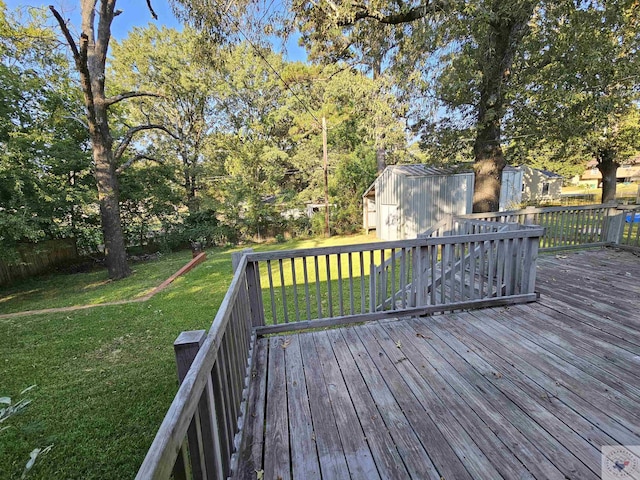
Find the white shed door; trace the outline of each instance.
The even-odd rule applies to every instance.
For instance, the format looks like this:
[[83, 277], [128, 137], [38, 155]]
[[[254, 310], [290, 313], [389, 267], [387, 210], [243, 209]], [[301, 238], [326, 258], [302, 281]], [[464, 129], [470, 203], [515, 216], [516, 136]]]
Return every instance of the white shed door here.
[[382, 225], [378, 227], [381, 234], [380, 238], [387, 240], [396, 240], [400, 239], [400, 218], [397, 205], [388, 205], [380, 204]]

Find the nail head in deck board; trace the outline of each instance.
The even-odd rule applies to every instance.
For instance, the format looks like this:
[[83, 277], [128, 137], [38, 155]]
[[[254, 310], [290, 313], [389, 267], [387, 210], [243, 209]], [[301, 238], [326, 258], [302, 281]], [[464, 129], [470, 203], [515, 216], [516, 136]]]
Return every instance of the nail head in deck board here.
[[[449, 399], [444, 400], [439, 397], [439, 393], [432, 388], [431, 381], [435, 373], [427, 366], [418, 370], [406, 356], [409, 345], [402, 345], [401, 349], [397, 347], [399, 341], [398, 336], [390, 337], [386, 329], [381, 325], [368, 325], [360, 329], [368, 330], [378, 343], [410, 390], [420, 402], [424, 412], [432, 418], [435, 424], [467, 470], [473, 478], [479, 478], [496, 479], [503, 478], [487, 456], [473, 440], [467, 428], [460, 423]], [[396, 329], [401, 329], [403, 325], [394, 325]]]
[[298, 335], [302, 354], [305, 377], [318, 454], [322, 477], [332, 479], [350, 478], [348, 469], [341, 441], [333, 414], [326, 385], [322, 379], [322, 373], [320, 369], [320, 362], [311, 333]]
[[267, 381], [267, 394], [264, 455], [264, 478], [269, 479], [289, 479], [291, 475], [290, 468], [288, 419], [286, 381], [286, 371], [284, 351], [280, 338], [272, 336], [269, 340], [269, 369]]
[[379, 371], [384, 372], [385, 378], [397, 402], [405, 413], [414, 431], [422, 443], [431, 460], [437, 468], [441, 476], [446, 478], [463, 479], [468, 479], [472, 478], [462, 462], [440, 431], [430, 415], [426, 414], [420, 400], [407, 385], [404, 379], [398, 372], [370, 331], [364, 326], [355, 330], [363, 343], [370, 352], [378, 352], [371, 356]]
[[369, 445], [380, 476], [384, 479], [395, 478], [408, 478], [409, 474], [404, 466], [401, 458], [377, 407], [359, 371], [356, 361], [352, 356], [340, 332], [336, 330], [331, 330], [327, 332], [328, 339], [331, 344], [350, 396], [358, 416], [366, 439]]
[[286, 338], [289, 343], [284, 350], [286, 369], [286, 373], [290, 450], [292, 475], [292, 479], [309, 480], [320, 479], [321, 477], [310, 408], [298, 336], [294, 335]]
[[412, 479], [433, 478], [439, 480], [441, 477], [428, 455], [385, 381], [382, 374], [375, 365], [370, 356], [373, 352], [368, 351], [355, 332], [353, 327], [340, 329], [346, 345], [357, 364], [366, 385], [381, 414], [389, 433], [392, 437], [398, 451]]
[[[407, 344], [407, 355], [412, 356], [412, 363], [417, 366], [428, 361], [443, 379], [436, 378], [432, 381], [439, 386], [439, 390], [446, 391], [453, 388], [454, 395], [449, 394], [441, 396], [449, 402], [456, 395], [470, 407], [482, 420], [480, 429], [487, 428], [495, 433], [536, 478], [565, 478], [549, 459], [543, 456], [534, 443], [529, 440], [519, 429], [511, 427], [511, 422], [500, 412], [508, 406], [501, 403], [499, 409], [491, 404], [486, 395], [479, 395], [474, 384], [462, 378], [449, 361], [448, 349], [426, 325], [428, 321], [413, 320], [402, 324], [399, 334]], [[504, 459], [497, 463], [494, 459], [494, 463], [500, 469]], [[389, 330], [397, 328], [391, 324], [385, 328]], [[518, 478], [518, 475], [510, 475], [504, 478]], [[462, 411], [461, 416], [467, 415]], [[462, 351], [456, 348], [455, 352]], [[479, 443], [482, 449], [484, 444]], [[425, 359], [421, 361], [420, 355]], [[461, 345], [462, 350], [466, 349]]]
[[238, 472], [233, 476], [233, 480], [255, 480], [257, 471], [263, 470], [263, 460], [264, 438], [266, 388], [268, 367], [268, 338], [256, 338], [254, 349], [255, 363], [250, 373], [251, 377], [249, 391], [247, 399], [247, 418], [239, 451]]
[[313, 336], [316, 346], [319, 362], [327, 389], [331, 406], [341, 440], [350, 475], [355, 478], [379, 479], [380, 478], [352, 401], [331, 347], [330, 343], [327, 338], [327, 332], [314, 332]]

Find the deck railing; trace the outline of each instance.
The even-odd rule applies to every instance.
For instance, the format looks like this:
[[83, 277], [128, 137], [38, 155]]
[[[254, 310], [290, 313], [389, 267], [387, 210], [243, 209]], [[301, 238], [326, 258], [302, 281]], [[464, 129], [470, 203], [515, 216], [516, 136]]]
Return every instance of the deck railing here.
[[172, 475], [176, 479], [226, 479], [232, 470], [231, 462], [232, 454], [236, 448], [236, 435], [242, 424], [245, 405], [244, 401], [252, 356], [251, 351], [255, 334], [252, 329], [250, 307], [246, 277], [246, 258], [242, 258], [207, 336], [203, 331], [181, 333], [175, 344], [176, 354], [181, 385], [140, 468], [136, 479], [166, 479]]
[[[640, 222], [640, 217], [636, 218], [632, 212], [637, 212], [637, 207], [620, 207], [610, 204], [597, 204], [599, 205], [553, 207], [535, 208], [531, 207], [521, 210], [465, 215], [459, 218], [497, 222], [512, 222], [537, 225], [545, 228], [545, 233], [541, 240], [540, 251], [548, 251], [609, 245], [621, 245], [640, 246], [640, 238], [638, 234], [638, 226]], [[625, 216], [632, 220], [625, 223]]]
[[611, 244], [640, 247], [640, 217], [638, 207], [617, 207], [597, 205], [586, 207], [555, 207], [469, 216], [444, 222], [427, 232], [427, 238], [360, 245], [261, 253], [246, 252], [237, 259], [234, 277], [209, 332], [183, 332], [175, 343], [180, 387], [137, 475], [138, 479], [165, 478], [225, 479], [235, 470], [237, 460], [233, 454], [237, 449], [245, 413], [248, 383], [254, 366], [253, 346], [257, 335], [385, 318], [530, 301], [534, 299], [536, 263], [539, 243], [547, 250]]
[[[247, 254], [247, 276], [260, 294], [252, 294], [253, 325], [257, 327], [259, 333], [271, 333], [334, 325], [404, 314], [430, 313], [533, 298], [535, 268], [539, 239], [543, 232], [541, 228], [518, 226], [511, 231], [502, 227], [489, 232], [337, 247], [254, 253]], [[489, 230], [487, 221], [482, 229]]]
[[[203, 331], [181, 333], [175, 345], [181, 385], [137, 475], [137, 479], [168, 478], [224, 479], [234, 470], [240, 430], [243, 424], [248, 384], [253, 362], [252, 349], [257, 335], [365, 321], [379, 318], [534, 301], [535, 267], [541, 228], [522, 228], [518, 230], [336, 247], [259, 253], [245, 252], [238, 261], [232, 282], [208, 334]], [[377, 274], [382, 264], [385, 275], [385, 282], [380, 282]]]

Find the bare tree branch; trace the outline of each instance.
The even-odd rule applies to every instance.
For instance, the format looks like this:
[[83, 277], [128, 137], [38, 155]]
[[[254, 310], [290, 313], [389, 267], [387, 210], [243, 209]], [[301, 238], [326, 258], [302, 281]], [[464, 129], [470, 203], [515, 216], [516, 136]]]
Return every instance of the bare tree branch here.
[[156, 20], [159, 18], [155, 12], [151, 4], [151, 0], [146, 0], [147, 5], [150, 12], [155, 21]]
[[143, 92], [129, 91], [131, 92], [126, 92], [104, 99], [105, 106], [109, 106], [117, 103], [123, 100], [136, 97], [141, 97], [145, 96], [159, 98], [163, 98], [163, 96], [159, 94], [148, 92]]
[[77, 45], [71, 34], [65, 21], [60, 14], [52, 4], [48, 7], [56, 19], [72, 51], [74, 59], [77, 64], [79, 57], [79, 53]]
[[140, 160], [147, 159], [145, 160], [153, 161], [162, 165], [164, 162], [160, 160], [150, 156], [143, 154], [139, 154], [128, 160], [124, 163], [116, 170], [116, 174], [119, 175], [126, 169], [136, 162]]
[[155, 129], [163, 131], [169, 135], [174, 139], [179, 140], [174, 134], [163, 125], [155, 124], [148, 124], [146, 125], [140, 125], [129, 129], [116, 149], [114, 153], [114, 160], [116, 161], [120, 160], [123, 154], [128, 146], [132, 140], [135, 134], [141, 131]]
[[[447, 0], [440, 0], [431, 2], [427, 0], [425, 4], [420, 5], [403, 12], [384, 14], [379, 11], [365, 9], [357, 11], [350, 17], [339, 19], [337, 23], [340, 26], [349, 26], [354, 25], [357, 21], [367, 19], [374, 19], [381, 23], [393, 25], [412, 22], [425, 17], [435, 12], [450, 10], [454, 2]], [[334, 5], [330, 5], [333, 9], [338, 8]]]

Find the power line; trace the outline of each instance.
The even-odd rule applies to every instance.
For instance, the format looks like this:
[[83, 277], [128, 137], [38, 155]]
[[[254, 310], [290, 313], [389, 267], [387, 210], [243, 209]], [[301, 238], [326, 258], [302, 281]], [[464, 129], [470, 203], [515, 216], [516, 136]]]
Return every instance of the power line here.
[[237, 21], [226, 11], [224, 13], [233, 24], [234, 24], [238, 31], [250, 45], [259, 56], [268, 66], [283, 84], [294, 96], [300, 104], [312, 117], [320, 125], [320, 121], [310, 109], [282, 77], [278, 71], [272, 66], [264, 55], [260, 50], [244, 32]]

